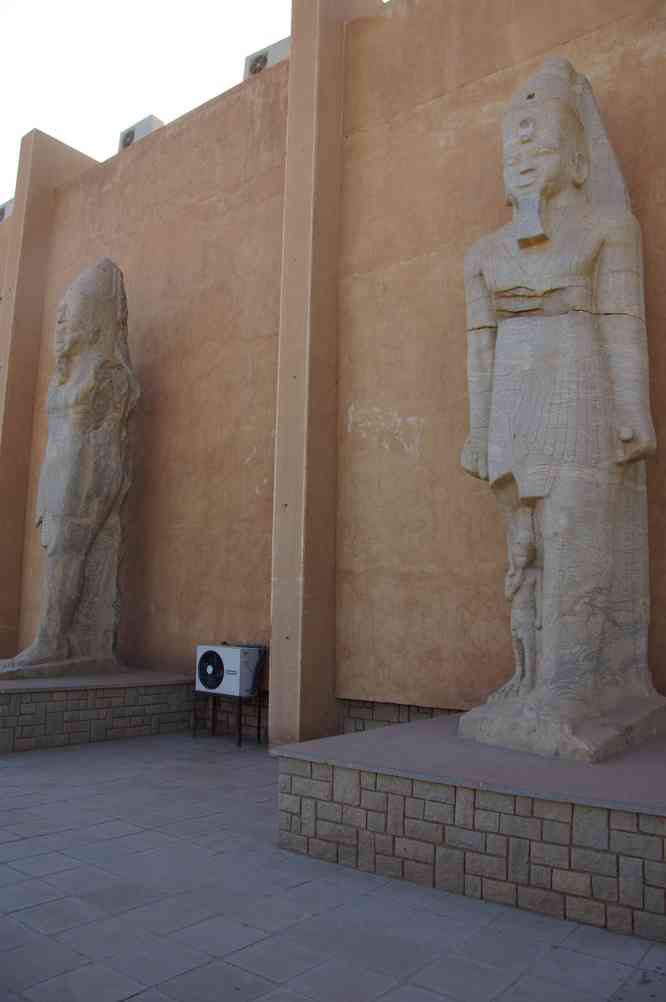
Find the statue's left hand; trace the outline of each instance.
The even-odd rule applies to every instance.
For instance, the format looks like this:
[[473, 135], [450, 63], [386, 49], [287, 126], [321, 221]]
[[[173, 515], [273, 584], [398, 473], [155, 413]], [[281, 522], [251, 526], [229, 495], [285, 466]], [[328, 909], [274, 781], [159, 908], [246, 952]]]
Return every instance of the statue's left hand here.
[[647, 458], [656, 452], [656, 437], [652, 420], [649, 414], [637, 415], [622, 423], [617, 432], [617, 443], [616, 460], [618, 464], [626, 464]]

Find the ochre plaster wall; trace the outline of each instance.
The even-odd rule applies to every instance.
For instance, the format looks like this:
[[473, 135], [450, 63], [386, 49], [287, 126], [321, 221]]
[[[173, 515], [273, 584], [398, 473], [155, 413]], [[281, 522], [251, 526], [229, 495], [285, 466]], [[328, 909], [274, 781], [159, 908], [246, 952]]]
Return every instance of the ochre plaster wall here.
[[123, 575], [121, 654], [131, 666], [176, 669], [193, 665], [194, 644], [219, 641], [264, 642], [269, 640], [274, 420], [288, 65], [284, 63], [214, 100], [57, 191], [52, 245], [46, 285], [42, 350], [36, 403], [30, 491], [24, 557], [21, 647], [32, 639], [39, 614], [42, 551], [33, 524], [34, 501], [46, 437], [45, 394], [51, 374], [55, 307], [80, 270], [103, 255], [113, 258], [124, 271], [129, 303], [130, 350], [143, 391], [134, 422], [135, 474], [127, 511], [129, 532]]
[[656, 681], [666, 691], [666, 543], [666, 282], [666, 134], [662, 125], [666, 97], [666, 4], [641, 0], [557, 0], [396, 0], [383, 18], [355, 22], [348, 34], [340, 304], [338, 584], [338, 697], [453, 708], [474, 705], [511, 673], [509, 617], [502, 595], [505, 553], [501, 522], [487, 487], [460, 471], [459, 454], [467, 428], [466, 349], [463, 283], [463, 253], [480, 235], [508, 220], [502, 188], [500, 125], [503, 108], [518, 84], [550, 53], [564, 55], [590, 77], [625, 174], [644, 236], [653, 407], [662, 449], [649, 466], [652, 594], [651, 662]]

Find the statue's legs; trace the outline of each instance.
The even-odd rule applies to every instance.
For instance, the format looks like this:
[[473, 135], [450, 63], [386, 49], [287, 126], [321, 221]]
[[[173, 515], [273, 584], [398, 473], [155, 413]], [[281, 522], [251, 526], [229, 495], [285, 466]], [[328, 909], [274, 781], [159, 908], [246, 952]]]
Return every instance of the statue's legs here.
[[543, 549], [543, 653], [539, 681], [568, 700], [581, 701], [581, 710], [590, 713], [589, 700], [605, 700], [618, 682], [624, 690], [631, 680], [647, 675], [646, 644], [649, 599], [647, 569], [648, 563], [645, 494], [641, 469], [618, 469], [603, 470], [562, 470], [549, 495], [537, 503], [536, 518]]
[[42, 592], [42, 605], [40, 621], [36, 638], [32, 644], [13, 659], [11, 663], [18, 666], [65, 660], [70, 657], [69, 631], [81, 596], [86, 559], [95, 534], [92, 528], [73, 519], [61, 520], [50, 519], [43, 529], [43, 540], [46, 544], [46, 559]]
[[[596, 761], [622, 751], [627, 746], [666, 731], [666, 700], [653, 689], [647, 663], [647, 635], [649, 602], [645, 475], [643, 463], [627, 467], [562, 469], [547, 497], [534, 500], [534, 523], [538, 557], [532, 573], [540, 575], [536, 683], [530, 692], [507, 685], [493, 694], [485, 705], [464, 714], [459, 725], [459, 735], [488, 743], [544, 754]], [[509, 531], [521, 520], [523, 506], [510, 491], [498, 499], [507, 512]]]
[[534, 687], [537, 668], [537, 645], [536, 641], [537, 621], [536, 594], [538, 587], [534, 580], [534, 567], [538, 562], [538, 544], [533, 507], [520, 498], [515, 480], [511, 477], [493, 487], [498, 507], [505, 520], [509, 567], [505, 581], [505, 594], [511, 605], [511, 627], [515, 669], [512, 678], [493, 697], [500, 700], [512, 696], [525, 695]]

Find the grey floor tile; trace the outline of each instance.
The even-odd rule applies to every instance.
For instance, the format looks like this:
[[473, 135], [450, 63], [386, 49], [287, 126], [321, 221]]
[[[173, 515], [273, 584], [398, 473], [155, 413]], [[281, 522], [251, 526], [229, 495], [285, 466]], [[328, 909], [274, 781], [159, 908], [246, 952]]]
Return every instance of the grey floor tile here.
[[31, 943], [38, 943], [43, 941], [44, 937], [21, 924], [13, 916], [0, 916], [0, 953], [4, 951], [13, 949]]
[[21, 860], [14, 861], [11, 865], [14, 870], [23, 875], [22, 879], [41, 876], [45, 877], [71, 869], [77, 866], [77, 861], [73, 858], [58, 852], [51, 852]]
[[487, 926], [473, 934], [461, 937], [452, 949], [477, 963], [518, 971], [530, 968], [540, 958], [546, 955], [551, 949], [550, 945], [541, 941], [532, 939], [525, 935], [525, 930], [497, 929], [493, 926]]
[[131, 997], [135, 998], [141, 987], [139, 983], [102, 965], [93, 964], [42, 982], [25, 992], [25, 997], [33, 1002], [121, 1002]]
[[[478, 906], [478, 902], [442, 891], [418, 886], [410, 882], [402, 882], [395, 880], [389, 880], [376, 890], [373, 896], [376, 900], [394, 904], [398, 903], [404, 908], [418, 908], [423, 909], [440, 906], [444, 908], [449, 904], [454, 905], [467, 901]], [[355, 871], [351, 871], [344, 871], [352, 875]]]
[[273, 983], [244, 971], [223, 961], [212, 961], [211, 963], [161, 984], [159, 990], [170, 998], [183, 1002], [220, 1002], [228, 1000], [235, 1002], [251, 1002], [255, 999], [263, 998], [275, 987]]
[[90, 958], [101, 960], [116, 955], [135, 951], [143, 945], [156, 945], [162, 941], [146, 930], [128, 923], [124, 915], [98, 921], [60, 933], [57, 937], [58, 941], [83, 954]]
[[147, 929], [159, 935], [166, 935], [207, 919], [219, 913], [219, 903], [212, 902], [209, 896], [192, 894], [172, 895], [126, 913], [124, 917], [128, 923]]
[[161, 890], [162, 894], [188, 890], [193, 887], [204, 886], [222, 877], [225, 867], [220, 858], [206, 851], [202, 852], [195, 847], [184, 844], [177, 848], [158, 848], [136, 853], [124, 853], [107, 860], [98, 860], [99, 864], [123, 879], [148, 883]]
[[573, 989], [593, 994], [606, 992], [608, 996], [623, 984], [632, 972], [631, 968], [619, 963], [594, 957], [561, 947], [554, 947], [544, 956], [539, 958], [532, 967], [530, 973], [537, 977], [569, 986]]
[[119, 879], [107, 870], [73, 860], [74, 866], [63, 871], [50, 874], [48, 879], [49, 883], [67, 895], [74, 895], [89, 894], [99, 889], [103, 889]]
[[417, 923], [421, 925], [420, 916], [435, 924], [440, 921], [440, 917], [428, 912], [415, 913], [396, 902], [383, 901], [377, 902], [374, 895], [370, 895], [349, 901], [334, 910], [329, 909], [321, 915], [325, 918], [331, 918], [345, 926], [363, 928], [384, 929], [395, 928], [399, 930], [405, 924], [405, 916], [415, 914]]
[[36, 949], [34, 943], [5, 952], [1, 955], [0, 972], [0, 990], [7, 989], [17, 992], [21, 992], [42, 981], [79, 968], [89, 963], [88, 958], [64, 945], [45, 938]]
[[333, 960], [311, 970], [289, 982], [286, 987], [298, 994], [315, 999], [319, 1002], [370, 1002], [382, 995], [397, 984], [394, 978], [342, 961]]
[[522, 910], [506, 907], [495, 917], [492, 923], [492, 930], [513, 931], [532, 941], [540, 941], [554, 945], [561, 944], [576, 930], [580, 927], [575, 923], [549, 917]]
[[142, 831], [142, 827], [137, 825], [126, 822], [128, 821], [112, 820], [103, 823], [90, 826], [79, 830], [78, 834], [81, 844], [102, 841], [123, 836], [135, 834]]
[[272, 934], [272, 938], [275, 942], [289, 944], [306, 948], [321, 954], [327, 954], [332, 960], [335, 955], [343, 950], [345, 943], [349, 940], [350, 929], [347, 923], [336, 921], [336, 912], [331, 912], [324, 915], [305, 920]]
[[[436, 952], [456, 950], [486, 926], [480, 926], [472, 919], [469, 923], [461, 922], [446, 916], [441, 916], [428, 912], [403, 911], [397, 921], [392, 915], [388, 921], [380, 924], [388, 933], [407, 941], [429, 946]], [[376, 920], [372, 917], [373, 929], [376, 925]]]
[[455, 919], [462, 922], [468, 923], [473, 920], [479, 925], [485, 925], [496, 921], [504, 915], [505, 909], [492, 903], [438, 891], [430, 892], [430, 896], [423, 899], [423, 906], [416, 902], [416, 906], [439, 915]]
[[227, 962], [257, 975], [278, 983], [284, 983], [327, 961], [328, 957], [307, 948], [294, 945], [276, 942], [272, 937], [231, 954], [226, 958]]
[[63, 849], [67, 840], [61, 835], [51, 835], [32, 838], [18, 839], [14, 836], [12, 841], [0, 844], [0, 862], [11, 862], [15, 860], [28, 858]]
[[666, 998], [666, 976], [653, 971], [635, 971], [627, 981], [611, 998], [611, 1002], [663, 1002]]
[[73, 830], [74, 825], [61, 822], [53, 822], [43, 819], [33, 819], [10, 825], [11, 830], [15, 836], [24, 838], [43, 835], [56, 834], [70, 830]]
[[129, 911], [148, 902], [157, 900], [161, 896], [155, 887], [137, 882], [118, 879], [111, 879], [107, 885], [89, 893], [81, 893], [80, 897], [89, 904], [98, 908], [110, 915], [118, 914]]
[[566, 949], [592, 956], [634, 966], [639, 966], [650, 948], [649, 942], [632, 936], [625, 936], [612, 933], [606, 930], [585, 926], [581, 926], [570, 934], [563, 944]]
[[456, 1002], [450, 997], [411, 985], [407, 985], [398, 988], [390, 992], [386, 995], [382, 996], [381, 1002]]
[[268, 932], [273, 932], [300, 922], [310, 914], [307, 908], [289, 901], [283, 896], [258, 897], [248, 899], [240, 893], [233, 902], [228, 898], [221, 899], [220, 913]]
[[21, 872], [8, 864], [0, 864], [0, 888], [8, 886], [26, 880], [29, 875]]
[[445, 995], [449, 995], [458, 1002], [490, 1002], [500, 996], [503, 991], [517, 980], [521, 972], [514, 970], [481, 965], [463, 956], [448, 953], [442, 955], [431, 965], [410, 978], [416, 985]]
[[[261, 1002], [304, 1002], [305, 997], [302, 995], [297, 995], [287, 990], [279, 988], [269, 994], [261, 997]], [[306, 1001], [307, 1002], [312, 1002], [312, 996]], [[432, 995], [429, 1002], [434, 1002]]]
[[17, 839], [16, 835], [4, 824], [0, 828], [0, 845], [2, 845], [16, 841]]
[[648, 951], [641, 961], [640, 966], [643, 968], [655, 971], [662, 974], [666, 974], [666, 945], [656, 944], [651, 946], [648, 942]]
[[267, 932], [234, 921], [224, 916], [220, 915], [186, 927], [169, 935], [166, 941], [187, 946], [207, 953], [220, 958], [242, 949], [266, 938]]
[[64, 893], [49, 883], [41, 879], [29, 879], [14, 883], [0, 888], [0, 912], [5, 914], [62, 897]]
[[155, 943], [142, 943], [134, 949], [113, 955], [107, 959], [108, 965], [148, 987], [156, 986], [163, 981], [209, 963], [210, 955], [181, 946], [174, 948], [174, 944], [162, 941]]
[[132, 997], [132, 1002], [171, 1002], [168, 998], [156, 989], [149, 989], [141, 993]]
[[364, 929], [354, 928], [342, 932], [334, 947], [333, 951], [337, 957], [374, 971], [401, 980], [430, 964], [441, 951], [431, 944], [416, 942], [412, 939], [403, 939], [396, 935], [391, 935], [388, 930], [369, 927]]
[[596, 993], [592, 994], [576, 989], [574, 996], [571, 987], [526, 975], [520, 979], [504, 993], [499, 996], [498, 1002], [601, 1002], [608, 999], [607, 993], [600, 994]]
[[104, 918], [108, 914], [98, 907], [76, 897], [64, 897], [27, 909], [18, 911], [13, 913], [14, 918], [30, 928], [45, 934], [54, 934]]

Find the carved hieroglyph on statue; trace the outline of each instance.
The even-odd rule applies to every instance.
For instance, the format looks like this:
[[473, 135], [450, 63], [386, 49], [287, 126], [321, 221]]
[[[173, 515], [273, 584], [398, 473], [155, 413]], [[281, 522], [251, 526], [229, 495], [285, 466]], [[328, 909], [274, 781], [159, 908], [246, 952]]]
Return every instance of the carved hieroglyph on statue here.
[[648, 667], [649, 579], [645, 459], [656, 450], [650, 406], [640, 230], [588, 80], [564, 60], [549, 59], [513, 99], [504, 118], [504, 179], [513, 221], [479, 241], [466, 258], [470, 431], [460, 459], [467, 472], [489, 482], [506, 523], [509, 559], [505, 590], [510, 606], [515, 669], [513, 677], [481, 706], [460, 717], [460, 736], [541, 754], [597, 761], [666, 728], [666, 701], [654, 690]]
[[40, 623], [35, 641], [12, 660], [0, 662], [0, 671], [5, 677], [13, 672], [50, 673], [46, 669], [74, 664], [104, 666], [114, 664], [119, 607], [118, 569], [122, 538], [122, 508], [130, 483], [129, 419], [139, 397], [139, 385], [130, 363], [127, 339], [127, 307], [122, 272], [111, 260], [103, 259], [83, 272], [70, 287], [57, 311], [55, 338], [55, 369], [47, 397], [48, 439], [39, 485], [36, 520], [46, 550]]

